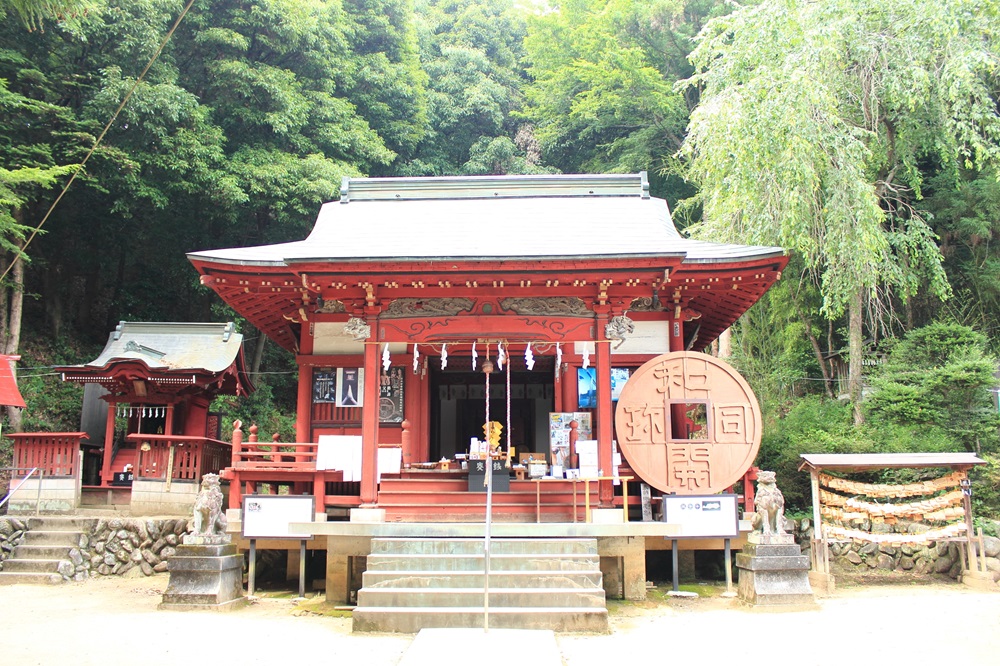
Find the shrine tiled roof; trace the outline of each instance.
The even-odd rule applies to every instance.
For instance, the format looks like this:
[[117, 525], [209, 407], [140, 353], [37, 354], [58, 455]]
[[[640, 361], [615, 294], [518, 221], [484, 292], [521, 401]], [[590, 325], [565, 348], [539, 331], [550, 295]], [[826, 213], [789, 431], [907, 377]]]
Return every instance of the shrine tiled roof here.
[[674, 227], [666, 201], [649, 196], [645, 173], [624, 175], [601, 175], [344, 179], [340, 201], [323, 204], [312, 233], [304, 240], [270, 245], [194, 252], [187, 255], [193, 260], [252, 266], [275, 266], [314, 261], [359, 262], [391, 259], [396, 261], [646, 257], [682, 256], [685, 263], [717, 263], [782, 256], [785, 252], [778, 247], [713, 243], [683, 238]]
[[108, 367], [117, 363], [133, 361], [141, 362], [151, 371], [159, 372], [202, 371], [215, 374], [225, 371], [240, 359], [242, 335], [235, 332], [232, 323], [123, 322], [109, 336], [106, 346], [96, 359], [86, 364], [59, 368], [63, 373], [87, 372]]

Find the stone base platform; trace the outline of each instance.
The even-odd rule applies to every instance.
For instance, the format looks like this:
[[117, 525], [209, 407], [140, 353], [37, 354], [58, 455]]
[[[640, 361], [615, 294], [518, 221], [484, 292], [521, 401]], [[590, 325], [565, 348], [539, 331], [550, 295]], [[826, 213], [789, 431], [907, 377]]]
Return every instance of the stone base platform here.
[[739, 571], [738, 596], [742, 602], [755, 608], [766, 608], [776, 610], [798, 610], [818, 608], [809, 580], [810, 565], [808, 556], [803, 555], [791, 535], [769, 535], [751, 534], [747, 543], [736, 557], [736, 566]]
[[176, 553], [168, 560], [169, 581], [158, 609], [165, 610], [207, 610], [226, 611], [241, 607], [247, 603], [242, 586], [242, 559], [234, 544], [189, 543], [189, 540], [199, 541], [196, 536], [194, 539], [185, 539], [185, 543], [177, 547]]

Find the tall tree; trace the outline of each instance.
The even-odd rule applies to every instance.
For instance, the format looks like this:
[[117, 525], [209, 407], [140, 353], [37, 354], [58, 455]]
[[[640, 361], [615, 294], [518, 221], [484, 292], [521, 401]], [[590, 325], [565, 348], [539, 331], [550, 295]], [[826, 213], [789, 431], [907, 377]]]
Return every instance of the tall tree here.
[[698, 71], [687, 82], [701, 91], [701, 103], [692, 116], [683, 152], [688, 161], [686, 174], [701, 190], [690, 203], [699, 206], [704, 215], [695, 232], [704, 237], [779, 244], [801, 255], [820, 286], [825, 314], [831, 318], [849, 310], [850, 386], [856, 421], [861, 422], [861, 362], [864, 314], [872, 331], [891, 322], [897, 304], [923, 289], [944, 299], [949, 292], [939, 252], [925, 215], [913, 204], [920, 197], [926, 169], [984, 168], [1000, 159], [1000, 121], [996, 109], [996, 64], [1000, 49], [999, 3], [995, 0], [943, 3], [927, 0], [834, 0], [819, 3], [796, 0], [764, 0], [739, 6], [732, 14], [709, 21], [691, 58]]
[[[406, 175], [442, 175], [447, 174], [528, 172], [537, 167], [538, 156], [527, 154], [526, 148], [530, 138], [530, 128], [519, 128], [523, 121], [514, 116], [522, 106], [526, 76], [521, 65], [525, 27], [523, 11], [516, 8], [512, 0], [422, 0], [414, 6], [422, 66], [428, 77], [427, 103], [429, 126], [412, 159], [400, 168]], [[492, 160], [480, 158], [491, 145], [499, 152], [510, 152], [510, 159]]]
[[[568, 0], [551, 11], [538, 13], [529, 19], [526, 43], [528, 71], [533, 80], [526, 93], [530, 103], [524, 114], [534, 124], [545, 161], [565, 172], [619, 172], [649, 170], [658, 179], [666, 158], [680, 148], [689, 112], [698, 95], [675, 89], [674, 82], [693, 73], [686, 59], [692, 39], [707, 14], [724, 3], [708, 1], [656, 0], [644, 3], [631, 0]], [[663, 183], [654, 183], [661, 191]]]

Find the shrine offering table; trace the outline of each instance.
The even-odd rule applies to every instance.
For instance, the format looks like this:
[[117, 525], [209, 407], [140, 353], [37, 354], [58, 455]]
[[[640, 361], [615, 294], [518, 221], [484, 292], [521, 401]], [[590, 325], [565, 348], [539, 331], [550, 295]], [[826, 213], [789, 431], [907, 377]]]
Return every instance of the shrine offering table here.
[[543, 477], [529, 479], [536, 483], [536, 523], [541, 523], [541, 483], [571, 483], [573, 491], [573, 523], [578, 522], [577, 513], [577, 483], [584, 483], [585, 505], [585, 522], [591, 523], [590, 482], [606, 480], [620, 480], [623, 485], [623, 508], [624, 522], [628, 523], [628, 500], [627, 483], [634, 478], [630, 476], [603, 476], [599, 477], [564, 479]]

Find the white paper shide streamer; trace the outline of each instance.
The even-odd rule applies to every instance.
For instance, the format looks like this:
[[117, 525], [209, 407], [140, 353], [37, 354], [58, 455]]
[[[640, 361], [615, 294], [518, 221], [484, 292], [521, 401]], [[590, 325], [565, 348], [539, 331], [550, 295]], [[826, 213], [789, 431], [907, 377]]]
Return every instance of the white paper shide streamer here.
[[582, 368], [589, 368], [590, 364], [590, 353], [589, 346], [585, 343], [584, 345], [582, 361]]
[[502, 372], [503, 370], [503, 365], [506, 359], [506, 355], [504, 347], [502, 343], [498, 343], [498, 359], [497, 357], [498, 370]]
[[419, 360], [419, 352], [418, 345], [414, 343], [413, 362], [413, 374], [419, 374], [420, 369]]
[[533, 370], [535, 359], [531, 348], [531, 344], [527, 343], [525, 351], [525, 365], [529, 371]]
[[382, 364], [384, 373], [388, 373], [391, 363], [389, 344], [385, 342], [382, 354]]
[[475, 342], [473, 342], [472, 347], [472, 369], [474, 372], [477, 368], [478, 362], [478, 356]]
[[447, 343], [443, 343], [441, 351], [441, 369], [443, 370], [447, 368], [447, 362], [448, 358], [447, 349]]

